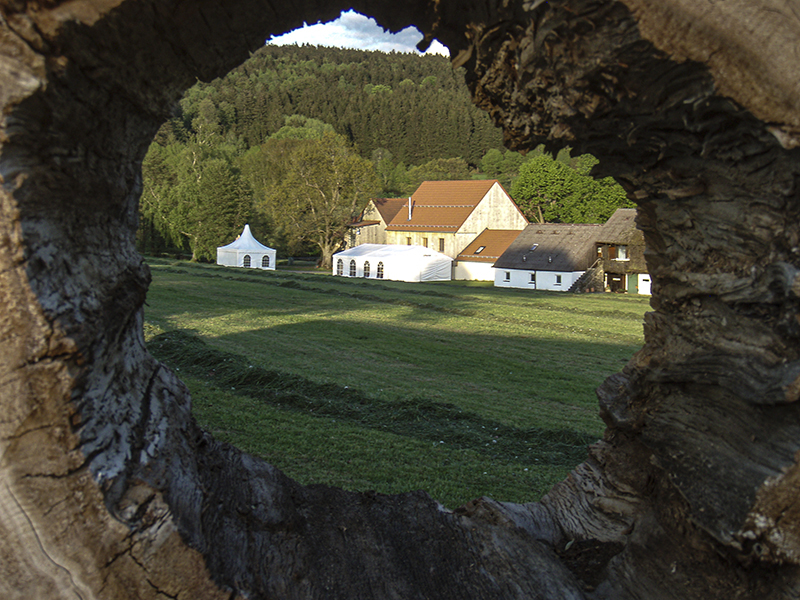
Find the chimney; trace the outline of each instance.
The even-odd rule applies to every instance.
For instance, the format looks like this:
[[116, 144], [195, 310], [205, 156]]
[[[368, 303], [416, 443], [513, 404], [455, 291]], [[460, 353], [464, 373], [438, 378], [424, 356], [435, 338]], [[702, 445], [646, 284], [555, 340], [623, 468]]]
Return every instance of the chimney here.
[[410, 221], [412, 218], [412, 197], [409, 197], [408, 200], [408, 220]]

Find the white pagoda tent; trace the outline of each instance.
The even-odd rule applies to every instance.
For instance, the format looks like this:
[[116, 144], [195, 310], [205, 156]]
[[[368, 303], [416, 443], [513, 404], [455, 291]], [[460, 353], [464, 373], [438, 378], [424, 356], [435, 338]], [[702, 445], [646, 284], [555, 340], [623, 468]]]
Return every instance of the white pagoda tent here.
[[248, 224], [246, 224], [241, 235], [232, 243], [217, 248], [217, 265], [275, 270], [276, 258], [276, 250], [265, 246], [255, 239], [251, 232]]
[[385, 279], [411, 282], [434, 281], [451, 281], [453, 259], [434, 250], [416, 245], [395, 245], [363, 244], [334, 254], [332, 258], [332, 274], [337, 276]]

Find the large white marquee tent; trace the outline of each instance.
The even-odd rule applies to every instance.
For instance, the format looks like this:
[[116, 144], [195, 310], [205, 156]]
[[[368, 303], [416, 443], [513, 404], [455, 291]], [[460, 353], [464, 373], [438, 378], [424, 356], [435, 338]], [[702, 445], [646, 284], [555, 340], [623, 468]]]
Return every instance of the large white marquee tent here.
[[397, 245], [363, 244], [334, 254], [332, 258], [332, 273], [339, 276], [384, 279], [412, 282], [431, 281], [447, 281], [452, 279], [452, 258], [426, 247], [415, 245]]
[[217, 264], [227, 266], [250, 268], [256, 268], [274, 270], [276, 261], [276, 250], [268, 247], [257, 241], [250, 231], [249, 224], [246, 224], [241, 235], [232, 243], [217, 248]]

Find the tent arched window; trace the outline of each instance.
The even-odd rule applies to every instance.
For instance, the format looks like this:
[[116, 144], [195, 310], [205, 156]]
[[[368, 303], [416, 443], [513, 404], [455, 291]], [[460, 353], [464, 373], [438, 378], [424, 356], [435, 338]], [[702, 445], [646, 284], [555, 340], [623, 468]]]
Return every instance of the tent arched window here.
[[338, 259], [337, 264], [337, 269], [336, 273], [339, 277], [343, 275], [343, 263], [342, 259]]
[[351, 277], [355, 277], [356, 275], [356, 263], [355, 259], [350, 261], [349, 270], [349, 276]]
[[370, 265], [369, 261], [365, 261], [364, 263], [363, 270], [363, 276], [367, 279], [370, 275]]
[[270, 259], [268, 255], [264, 255], [262, 258], [261, 267], [264, 268], [269, 268], [270, 264]]
[[379, 262], [377, 266], [377, 270], [376, 277], [381, 280], [384, 276], [384, 266], [383, 262]]
[[243, 258], [243, 267], [248, 268], [251, 266], [251, 259], [250, 255], [245, 255]]

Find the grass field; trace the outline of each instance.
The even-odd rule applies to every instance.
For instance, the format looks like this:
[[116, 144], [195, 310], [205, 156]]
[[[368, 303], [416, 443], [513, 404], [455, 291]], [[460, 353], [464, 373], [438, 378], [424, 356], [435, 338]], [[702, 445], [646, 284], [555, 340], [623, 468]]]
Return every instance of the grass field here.
[[594, 390], [607, 376], [619, 370], [642, 343], [642, 316], [648, 308], [647, 298], [606, 294], [577, 295], [492, 288], [490, 284], [457, 282], [420, 284], [332, 277], [322, 273], [244, 270], [150, 258], [153, 281], [148, 296], [145, 327], [149, 350], [176, 371], [192, 390], [194, 413], [201, 425], [216, 436], [269, 461], [302, 483], [323, 483], [351, 489], [392, 493], [423, 488], [450, 509], [482, 494], [517, 503], [536, 499], [586, 456], [585, 446], [603, 435]]

